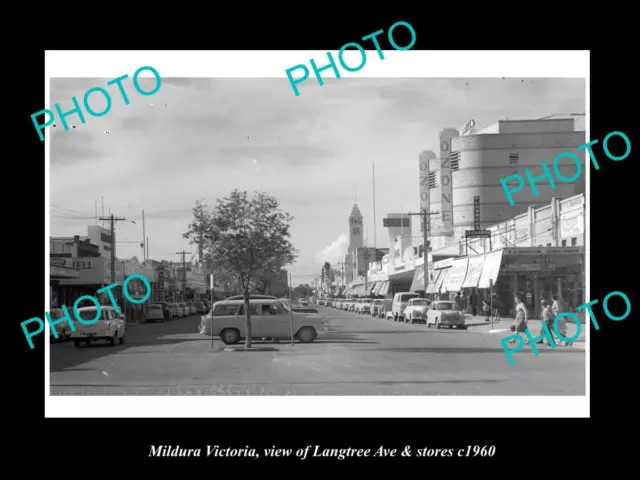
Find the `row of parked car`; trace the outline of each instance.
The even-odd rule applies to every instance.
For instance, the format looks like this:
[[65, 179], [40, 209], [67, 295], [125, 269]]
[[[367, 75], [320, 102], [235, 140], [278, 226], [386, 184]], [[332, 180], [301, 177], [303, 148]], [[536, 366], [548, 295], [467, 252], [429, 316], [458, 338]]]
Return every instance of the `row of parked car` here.
[[144, 322], [151, 322], [171, 320], [207, 312], [209, 307], [203, 302], [180, 302], [176, 303], [160, 302], [149, 306], [145, 315]]
[[446, 326], [450, 328], [466, 329], [464, 313], [460, 310], [455, 302], [448, 300], [432, 301], [412, 292], [398, 292], [391, 298], [380, 299], [366, 298], [322, 299], [318, 301], [318, 305], [329, 306], [341, 310], [353, 312], [364, 315], [368, 314], [372, 316], [395, 321], [395, 322], [422, 323], [428, 326], [435, 325], [437, 329]]

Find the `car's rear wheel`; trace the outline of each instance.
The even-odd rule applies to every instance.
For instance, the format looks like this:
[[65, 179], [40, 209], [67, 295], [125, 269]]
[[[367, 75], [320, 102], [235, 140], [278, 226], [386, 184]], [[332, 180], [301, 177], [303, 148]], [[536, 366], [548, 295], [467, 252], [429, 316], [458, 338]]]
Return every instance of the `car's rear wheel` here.
[[226, 329], [222, 331], [220, 336], [225, 344], [229, 345], [238, 343], [240, 339], [240, 334], [238, 330], [236, 329]]
[[75, 348], [79, 348], [81, 347], [81, 343], [80, 340], [74, 340], [74, 344]]
[[301, 343], [310, 343], [314, 341], [316, 337], [317, 334], [315, 330], [311, 327], [303, 327], [303, 328], [299, 330], [297, 336]]

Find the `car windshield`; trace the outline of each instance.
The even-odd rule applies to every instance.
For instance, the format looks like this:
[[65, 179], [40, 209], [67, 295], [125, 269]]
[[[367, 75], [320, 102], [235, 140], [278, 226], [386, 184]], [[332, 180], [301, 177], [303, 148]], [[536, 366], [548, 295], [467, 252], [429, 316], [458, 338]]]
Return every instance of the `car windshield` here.
[[149, 312], [161, 312], [162, 310], [162, 306], [158, 305], [151, 305], [153, 306], [149, 306], [148, 309]]
[[364, 298], [363, 303], [371, 303], [374, 301], [371, 299], [365, 299]]
[[402, 295], [400, 301], [403, 302], [408, 302], [410, 299], [415, 298], [420, 298], [416, 295], [406, 294], [408, 295]]
[[[92, 310], [87, 310], [79, 311], [80, 317], [84, 320], [92, 321], [96, 318], [97, 314], [97, 313], [96, 309], [90, 309]], [[103, 315], [104, 317], [104, 312]]]
[[428, 300], [424, 299], [416, 299], [411, 302], [413, 306], [414, 305], [419, 305], [417, 306], [424, 305], [428, 305]]
[[454, 304], [451, 302], [442, 302], [436, 304], [436, 309], [439, 310], [455, 310]]

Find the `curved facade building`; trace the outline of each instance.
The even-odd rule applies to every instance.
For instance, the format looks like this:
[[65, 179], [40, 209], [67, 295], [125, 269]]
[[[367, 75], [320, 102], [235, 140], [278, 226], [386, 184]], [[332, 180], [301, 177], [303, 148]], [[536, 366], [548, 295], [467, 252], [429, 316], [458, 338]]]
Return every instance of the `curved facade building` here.
[[[480, 196], [480, 217], [482, 230], [526, 211], [529, 206], [537, 207], [550, 203], [552, 198], [566, 198], [585, 192], [585, 150], [575, 150], [585, 142], [585, 131], [575, 131], [573, 119], [559, 119], [502, 121], [485, 129], [474, 131], [470, 134], [453, 138], [451, 142], [451, 160], [454, 234], [455, 238], [464, 238], [464, 230], [473, 229], [474, 219], [474, 196]], [[581, 160], [582, 173], [573, 183], [563, 183], [554, 175], [553, 162], [557, 155], [566, 151], [574, 153]], [[519, 174], [526, 180], [523, 189], [513, 194], [514, 207], [510, 205], [500, 179], [515, 174]], [[547, 178], [535, 182], [539, 194], [535, 195], [524, 172], [528, 168], [533, 178], [543, 174], [542, 162], [547, 162], [556, 186], [552, 188]], [[559, 163], [559, 171], [566, 177], [575, 176], [576, 166], [571, 159], [565, 157]], [[438, 208], [438, 201], [431, 203], [431, 208]], [[438, 198], [437, 194], [431, 196], [432, 200]]]

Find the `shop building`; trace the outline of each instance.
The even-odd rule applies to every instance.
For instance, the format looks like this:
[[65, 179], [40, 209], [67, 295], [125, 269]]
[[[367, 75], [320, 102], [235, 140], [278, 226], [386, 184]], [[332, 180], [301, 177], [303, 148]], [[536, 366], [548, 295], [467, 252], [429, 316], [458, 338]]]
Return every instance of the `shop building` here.
[[[435, 158], [430, 151], [421, 153], [419, 170], [421, 190], [421, 208], [425, 208], [424, 199], [428, 199], [430, 212], [441, 212], [436, 215], [430, 215], [431, 241], [434, 248], [441, 248], [454, 245], [474, 223], [474, 197], [480, 197], [481, 213], [481, 229], [502, 222], [526, 211], [530, 205], [535, 208], [548, 204], [552, 198], [567, 198], [585, 192], [586, 186], [584, 173], [571, 183], [564, 183], [554, 178], [555, 188], [551, 188], [548, 178], [535, 182], [539, 195], [535, 195], [529, 184], [516, 194], [514, 207], [510, 205], [499, 179], [518, 173], [526, 178], [524, 170], [528, 168], [533, 178], [544, 174], [541, 166], [542, 162], [547, 163], [552, 171], [554, 158], [560, 153], [572, 152], [580, 159], [583, 173], [585, 166], [585, 151], [576, 148], [586, 142], [585, 130], [577, 130], [575, 118], [549, 118], [551, 119], [502, 120], [485, 128], [477, 129], [472, 119], [459, 129], [444, 129], [440, 134], [440, 158]], [[559, 161], [559, 170], [567, 179], [574, 175], [577, 168], [570, 158], [566, 157]]]

